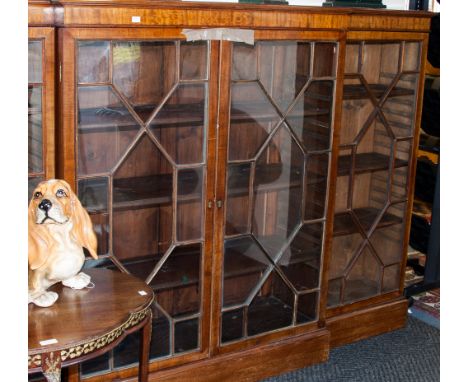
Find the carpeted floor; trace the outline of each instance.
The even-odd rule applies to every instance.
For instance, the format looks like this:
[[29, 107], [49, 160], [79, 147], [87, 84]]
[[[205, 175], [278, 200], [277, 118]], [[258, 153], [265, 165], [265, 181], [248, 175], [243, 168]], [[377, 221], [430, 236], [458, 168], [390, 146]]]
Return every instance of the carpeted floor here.
[[435, 382], [440, 380], [440, 331], [436, 328], [414, 318], [408, 317], [408, 324], [406, 328], [331, 350], [328, 362], [267, 379], [262, 382], [413, 382]]

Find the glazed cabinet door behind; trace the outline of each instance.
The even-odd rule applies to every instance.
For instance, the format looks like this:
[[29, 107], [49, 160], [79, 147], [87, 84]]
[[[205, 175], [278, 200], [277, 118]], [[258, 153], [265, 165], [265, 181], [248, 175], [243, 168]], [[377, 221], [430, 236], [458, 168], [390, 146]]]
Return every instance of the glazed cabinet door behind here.
[[333, 241], [329, 273], [328, 307], [338, 307], [400, 290], [401, 284], [407, 227], [406, 222], [409, 193], [409, 180], [415, 136], [416, 103], [419, 84], [422, 47], [422, 41], [369, 41], [347, 41], [344, 86], [336, 193]]
[[28, 31], [29, 36], [28, 47], [28, 192], [28, 198], [30, 198], [33, 190], [40, 181], [54, 176], [54, 70], [54, 28], [31, 27]]
[[232, 44], [230, 54], [229, 91], [230, 95], [227, 139], [224, 241], [224, 254], [222, 268], [220, 343], [224, 345], [286, 328], [293, 329], [299, 325], [317, 322], [320, 295], [330, 155], [332, 142], [334, 99], [337, 68], [338, 44], [336, 40], [257, 40], [253, 46], [241, 43]]
[[[178, 38], [157, 38], [153, 31], [150, 38], [136, 32], [134, 38], [123, 38], [116, 32], [101, 32], [101, 39], [93, 38], [92, 32], [77, 32], [67, 40], [74, 47], [76, 58], [74, 76], [76, 102], [74, 106], [75, 130], [74, 174], [79, 197], [91, 216], [98, 239], [99, 261], [88, 261], [88, 265], [122, 270], [142, 279], [153, 288], [155, 295], [150, 360], [158, 360], [181, 356], [189, 356], [202, 351], [201, 335], [204, 314], [202, 298], [206, 292], [203, 279], [206, 247], [204, 201], [206, 195], [210, 44], [206, 42], [188, 43]], [[138, 334], [128, 337], [110, 353], [82, 365], [82, 374], [86, 375], [127, 367], [138, 361]]]

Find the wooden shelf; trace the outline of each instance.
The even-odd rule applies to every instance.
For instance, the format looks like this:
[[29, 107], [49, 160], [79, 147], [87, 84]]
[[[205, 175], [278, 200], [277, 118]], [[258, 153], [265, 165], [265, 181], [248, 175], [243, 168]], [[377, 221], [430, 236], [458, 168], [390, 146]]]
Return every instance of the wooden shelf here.
[[[333, 237], [353, 234], [358, 232], [351, 215], [347, 212], [342, 212], [335, 214], [333, 236]], [[368, 207], [366, 208], [360, 208], [353, 210], [366, 231], [368, 231], [380, 212], [377, 208]], [[402, 223], [403, 221], [401, 218], [389, 213], [386, 213], [379, 222], [377, 227], [378, 229]]]
[[[127, 109], [122, 107], [108, 108], [92, 108], [81, 110], [79, 114], [79, 133], [104, 132], [111, 132], [117, 130], [126, 130], [139, 129], [140, 126]], [[171, 128], [183, 126], [203, 126], [205, 121], [204, 108], [204, 104], [184, 104], [182, 105], [165, 105], [155, 118], [150, 125], [153, 128]], [[157, 106], [142, 106], [135, 108], [139, 115], [147, 114], [146, 119]], [[101, 119], [107, 116], [111, 121]]]
[[[113, 207], [114, 211], [119, 211], [132, 209], [151, 208], [161, 205], [172, 203], [172, 197], [173, 183], [172, 174], [160, 174], [148, 176], [114, 179], [114, 184]], [[197, 184], [199, 174], [195, 171], [186, 170], [179, 173], [178, 184], [179, 182], [177, 201], [182, 202], [199, 201], [202, 197], [201, 192], [188, 185], [193, 184]], [[102, 203], [94, 204], [87, 203], [86, 206], [87, 210], [94, 213], [100, 213], [105, 212], [105, 207]], [[107, 192], [104, 184], [96, 184], [93, 188], [96, 194], [101, 194]]]
[[[281, 264], [281, 261], [277, 262], [279, 266], [287, 267], [303, 263], [317, 270], [320, 270], [320, 258], [313, 255], [321, 252], [321, 243], [303, 232], [299, 232], [291, 244], [290, 249], [294, 254], [287, 264]], [[270, 263], [265, 264], [245, 255], [244, 246], [240, 245], [237, 251], [235, 245], [229, 249], [235, 256], [225, 256], [224, 275], [225, 279], [254, 273], [263, 272]], [[268, 242], [272, 243], [270, 248], [279, 248], [281, 243], [284, 243], [284, 238], [272, 235], [263, 239], [262, 242]], [[314, 242], [313, 247], [309, 246], [311, 242]], [[264, 261], [268, 261], [265, 255]], [[268, 251], [268, 247], [265, 249]]]
[[[344, 299], [344, 304], [347, 304], [364, 299], [377, 295], [379, 290], [379, 285], [371, 280], [361, 279], [353, 279], [345, 282]], [[329, 308], [341, 305], [339, 299], [340, 295], [341, 283], [330, 283], [328, 294], [328, 301], [327, 305]]]
[[[353, 85], [349, 84], [350, 85], [344, 85], [343, 94], [343, 100], [352, 100], [365, 99], [369, 98], [369, 94], [364, 86], [360, 84]], [[379, 84], [369, 84], [369, 88], [377, 99], [381, 98], [383, 94], [384, 94], [388, 87], [387, 85]], [[403, 96], [414, 95], [414, 91], [406, 88], [394, 87], [390, 93], [388, 97], [394, 97]]]
[[[140, 127], [137, 121], [133, 118], [128, 110], [122, 107], [111, 107], [107, 108], [92, 108], [81, 110], [79, 114], [79, 133], [113, 132], [117, 130], [122, 131], [136, 129]], [[206, 119], [203, 112], [204, 108], [204, 104], [181, 104], [177, 105], [165, 105], [152, 122], [150, 126], [154, 128], [168, 128], [192, 126], [203, 126]], [[236, 108], [231, 109], [231, 122], [234, 123], [267, 121], [275, 119], [280, 120], [281, 116], [267, 111], [264, 103], [238, 103]], [[286, 118], [304, 118], [330, 115], [330, 108], [307, 108], [307, 103], [305, 107], [305, 112], [293, 111], [288, 114]], [[141, 115], [144, 111], [145, 107], [137, 107], [138, 114]], [[155, 108], [149, 105], [147, 113], [148, 117]], [[273, 109], [273, 105], [269, 108]]]
[[[357, 155], [356, 153], [355, 162], [354, 174], [358, 174], [371, 172], [388, 170], [389, 168], [390, 157], [379, 153], [362, 153]], [[350, 175], [351, 155], [345, 155], [339, 157], [338, 164], [338, 176], [345, 176]], [[407, 161], [396, 159], [395, 162], [395, 168], [403, 167], [408, 165]]]
[[[300, 181], [291, 181], [277, 182], [281, 175], [282, 167], [282, 163], [271, 163], [273, 164], [257, 165], [255, 173], [255, 180], [257, 184], [255, 188], [256, 192], [272, 192], [281, 190], [297, 188], [302, 186], [302, 176]], [[245, 186], [246, 180], [250, 175], [250, 167], [246, 167], [247, 171], [242, 171], [235, 175], [230, 176], [228, 188], [228, 197], [244, 196], [248, 195], [248, 187]], [[307, 185], [312, 185], [326, 182], [326, 173], [318, 179], [315, 179], [307, 182]], [[302, 168], [296, 168], [292, 167], [291, 172], [301, 174]]]
[[[235, 108], [231, 108], [231, 122], [237, 123], [242, 122], [248, 122], [268, 121], [276, 118], [278, 120], [282, 117], [275, 113], [270, 113], [267, 111], [264, 103], [250, 102], [252, 103], [237, 103]], [[286, 116], [286, 119], [291, 118], [302, 118], [322, 116], [330, 114], [330, 108], [308, 108], [306, 103], [304, 107], [304, 112], [301, 112], [293, 110]], [[273, 110], [273, 106], [268, 104], [269, 108]]]
[[167, 204], [172, 202], [172, 195], [173, 183], [172, 174], [160, 174], [158, 175], [118, 179], [114, 179], [114, 189], [113, 210], [125, 210], [139, 208], [150, 208], [158, 205]]
[[[200, 258], [201, 255], [195, 245], [183, 248], [179, 247], [176, 253], [172, 253], [168, 259], [154, 278], [149, 284], [155, 292], [192, 285], [199, 284]], [[144, 280], [156, 266], [158, 260], [162, 255], [147, 255], [143, 258], [122, 261], [122, 264], [134, 275]], [[108, 269], [116, 269], [115, 265], [110, 265]]]
[[[290, 305], [273, 295], [268, 296], [257, 296], [248, 309], [248, 335], [250, 336], [278, 329], [282, 327], [288, 326], [292, 323], [293, 310]], [[223, 322], [222, 343], [227, 342], [242, 338], [242, 331], [243, 317], [242, 313], [237, 310], [223, 313]], [[314, 319], [298, 311], [297, 322], [308, 322]]]
[[201, 255], [192, 249], [185, 251], [182, 253], [172, 254], [149, 285], [155, 290], [155, 292], [189, 286], [194, 286], [199, 284], [200, 266], [200, 259]]

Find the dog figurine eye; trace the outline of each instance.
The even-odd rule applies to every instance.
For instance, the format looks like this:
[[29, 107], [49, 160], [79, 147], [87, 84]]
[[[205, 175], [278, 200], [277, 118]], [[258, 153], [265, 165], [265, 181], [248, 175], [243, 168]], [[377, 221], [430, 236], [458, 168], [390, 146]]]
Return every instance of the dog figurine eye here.
[[59, 189], [58, 191], [57, 189], [56, 196], [59, 197], [63, 197], [67, 196], [64, 190], [63, 189]]
[[34, 193], [34, 198], [37, 199], [41, 197], [42, 197], [42, 193], [38, 191]]

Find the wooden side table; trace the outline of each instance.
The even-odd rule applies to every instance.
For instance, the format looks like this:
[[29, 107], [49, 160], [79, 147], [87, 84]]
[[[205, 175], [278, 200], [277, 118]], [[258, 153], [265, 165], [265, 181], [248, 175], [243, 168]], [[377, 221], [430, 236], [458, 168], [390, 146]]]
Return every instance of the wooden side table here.
[[51, 307], [43, 308], [29, 304], [28, 373], [41, 371], [49, 382], [60, 382], [60, 369], [98, 356], [114, 348], [129, 334], [141, 329], [139, 369], [139, 381], [144, 382], [148, 381], [148, 366], [152, 319], [151, 306], [154, 296], [152, 289], [142, 281], [130, 275], [104, 269], [86, 269], [85, 273], [89, 274], [95, 286], [91, 289], [75, 290], [57, 284], [50, 289], [59, 294], [59, 300]]

